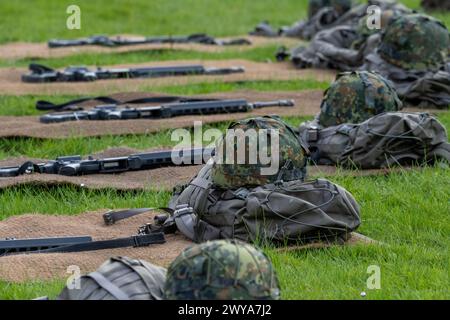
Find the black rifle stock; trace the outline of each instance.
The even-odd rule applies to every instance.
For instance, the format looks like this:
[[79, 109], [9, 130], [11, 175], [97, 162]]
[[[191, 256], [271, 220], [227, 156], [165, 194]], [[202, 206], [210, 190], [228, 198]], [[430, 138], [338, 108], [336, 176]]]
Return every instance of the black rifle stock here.
[[55, 160], [37, 164], [30, 162], [26, 162], [20, 166], [4, 167], [0, 169], [0, 177], [13, 177], [25, 174], [35, 173], [48, 174], [56, 174], [69, 176], [95, 174], [120, 173], [120, 172], [142, 170], [164, 166], [201, 164], [207, 161], [212, 155], [215, 149], [211, 148], [186, 148], [174, 150], [132, 154], [131, 156], [97, 159], [92, 159], [82, 160], [81, 156], [73, 156], [59, 157]]
[[66, 68], [61, 72], [39, 64], [32, 63], [28, 66], [31, 73], [22, 75], [22, 81], [31, 83], [52, 82], [66, 82], [91, 81], [109, 79], [140, 78], [147, 78], [173, 76], [204, 75], [224, 75], [236, 73], [242, 73], [246, 70], [242, 67], [216, 68], [207, 68], [201, 65], [188, 65], [174, 66], [152, 67], [135, 68], [107, 69], [99, 68], [94, 71], [82, 66], [75, 66]]
[[44, 123], [53, 123], [69, 121], [86, 120], [113, 120], [144, 119], [154, 119], [167, 118], [186, 115], [199, 115], [247, 112], [255, 108], [274, 107], [294, 107], [294, 100], [282, 100], [250, 103], [244, 99], [233, 99], [231, 100], [190, 101], [188, 102], [170, 103], [158, 106], [145, 106], [137, 108], [115, 105], [101, 105], [87, 111], [80, 111], [61, 113], [51, 113], [40, 117], [40, 121]]

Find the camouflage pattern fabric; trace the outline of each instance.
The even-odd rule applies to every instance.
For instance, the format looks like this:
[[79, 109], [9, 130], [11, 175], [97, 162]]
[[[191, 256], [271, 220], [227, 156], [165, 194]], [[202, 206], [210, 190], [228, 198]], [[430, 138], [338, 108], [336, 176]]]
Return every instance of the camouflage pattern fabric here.
[[321, 110], [318, 119], [321, 126], [326, 127], [337, 125], [344, 123], [359, 123], [375, 115], [389, 111], [397, 111], [401, 109], [402, 105], [392, 84], [380, 75], [371, 72], [363, 71], [355, 71], [353, 72], [346, 72], [338, 74], [334, 83], [325, 92], [324, 98], [321, 105]]
[[[364, 63], [359, 70], [372, 70], [376, 71], [393, 82], [400, 98], [406, 103], [418, 107], [447, 109], [450, 105], [450, 61], [448, 57], [450, 45], [449, 35], [445, 26], [434, 18], [419, 14], [412, 14], [399, 17], [394, 20], [383, 35], [382, 43], [379, 45], [379, 49], [365, 56]], [[398, 51], [393, 52], [399, 47]]]
[[290, 26], [283, 26], [277, 30], [270, 25], [267, 21], [265, 21], [257, 25], [254, 30], [250, 32], [250, 35], [255, 35], [269, 37], [283, 36], [290, 37], [294, 37], [309, 40], [319, 31], [329, 27], [344, 14], [351, 9], [351, 0], [310, 0], [308, 10], [308, 20], [301, 20]]
[[327, 28], [332, 25], [345, 13], [351, 9], [351, 0], [310, 0], [308, 11], [308, 20], [296, 22], [296, 23], [289, 27], [284, 27], [280, 28], [279, 33], [280, 35], [290, 37], [297, 37], [303, 39], [309, 40], [318, 32]]
[[336, 10], [336, 12], [340, 15], [341, 15], [350, 9], [352, 5], [352, 1], [350, 0], [311, 0], [309, 1], [308, 12], [308, 17], [311, 18], [321, 9], [325, 7], [331, 7]]
[[368, 15], [362, 18], [359, 22], [356, 30], [358, 35], [358, 39], [352, 43], [352, 48], [357, 49], [361, 48], [366, 42], [369, 37], [382, 31], [386, 29], [390, 22], [396, 18], [407, 13], [403, 10], [395, 9], [390, 9], [388, 10], [384, 10], [381, 15], [381, 19], [380, 23], [381, 25], [381, 29], [377, 29], [375, 28], [371, 29], [367, 26], [367, 22], [369, 17]]
[[449, 53], [450, 42], [448, 30], [443, 23], [429, 16], [421, 14], [412, 14], [399, 17], [392, 21], [382, 36], [381, 43], [378, 50], [381, 57], [389, 63], [407, 70], [415, 70], [419, 71], [426, 70], [432, 70], [436, 71], [444, 65]]
[[[362, 65], [364, 62], [364, 57], [369, 54], [378, 47], [379, 40], [371, 37], [375, 34], [380, 33], [368, 29], [366, 26], [367, 12], [368, 7], [372, 5], [376, 5], [380, 7], [382, 11], [382, 20], [389, 17], [389, 12], [385, 12], [391, 10], [398, 14], [402, 14], [411, 13], [412, 11], [403, 5], [399, 4], [394, 1], [380, 0], [372, 0], [365, 4], [357, 5], [345, 13], [332, 23], [316, 29], [309, 47], [305, 47], [301, 46], [290, 51], [285, 50], [277, 55], [278, 60], [289, 58], [299, 68], [329, 68], [347, 71]], [[309, 33], [308, 28], [304, 26], [298, 26], [299, 29]]]
[[422, 7], [423, 7], [428, 10], [439, 10], [437, 9], [444, 10], [450, 10], [450, 1], [446, 0], [422, 0], [421, 3]]
[[299, 46], [288, 53], [284, 50], [280, 50], [277, 55], [277, 60], [283, 60], [288, 56], [297, 68], [326, 68], [342, 70], [348, 70], [352, 67], [357, 67], [362, 63], [363, 57], [359, 51], [350, 48], [352, 43], [359, 38], [354, 28], [350, 26], [341, 26], [325, 30], [318, 33], [308, 47]]
[[450, 61], [440, 70], [436, 72], [430, 71], [426, 71], [406, 70], [391, 64], [382, 59], [376, 52], [365, 57], [365, 64], [359, 69], [364, 70], [375, 70], [383, 76], [391, 80], [394, 84], [398, 95], [402, 100], [404, 104], [411, 105], [416, 107], [429, 109], [431, 108], [446, 109], [450, 107]]
[[[280, 179], [286, 181], [299, 179], [303, 179], [306, 174], [306, 157], [307, 151], [302, 145], [293, 129], [277, 117], [269, 116], [251, 118], [232, 123], [216, 149], [217, 154], [211, 172], [212, 181], [216, 187], [220, 187], [225, 189], [232, 188], [237, 188], [243, 186], [252, 186], [261, 185], [273, 182]], [[271, 130], [278, 134], [279, 138], [279, 146], [274, 146], [272, 150], [278, 151], [279, 166], [276, 174], [268, 175], [264, 175], [261, 171], [261, 167], [268, 167], [270, 165], [263, 165], [259, 156], [255, 160], [256, 163], [251, 163], [251, 149], [256, 146], [258, 155], [262, 153], [272, 158], [272, 151]], [[233, 163], [227, 163], [226, 151], [229, 147], [232, 142], [234, 156]], [[235, 130], [248, 135], [245, 140], [240, 143], [238, 139], [232, 139]], [[260, 130], [266, 130], [267, 142], [264, 142], [260, 137]], [[238, 156], [242, 158], [240, 163], [237, 162]]]
[[235, 240], [215, 240], [192, 246], [184, 250], [171, 264], [168, 270], [164, 293], [166, 299], [175, 300], [269, 300], [279, 299], [280, 292], [277, 278], [270, 260], [263, 252], [248, 244]]

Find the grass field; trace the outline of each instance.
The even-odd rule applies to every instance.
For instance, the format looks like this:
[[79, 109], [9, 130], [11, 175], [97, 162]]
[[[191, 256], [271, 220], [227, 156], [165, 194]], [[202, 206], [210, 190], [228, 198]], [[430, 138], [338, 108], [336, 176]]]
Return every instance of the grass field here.
[[[328, 178], [349, 190], [361, 205], [362, 223], [359, 232], [379, 241], [382, 245], [347, 247], [280, 253], [271, 248], [265, 249], [274, 262], [280, 280], [283, 299], [361, 299], [360, 292], [365, 291], [368, 295], [363, 299], [450, 299], [450, 257], [448, 249], [450, 245], [450, 169], [444, 164], [419, 170], [404, 171], [387, 176], [365, 177], [333, 176]], [[306, 14], [306, 1], [290, 0], [191, 0], [149, 1], [145, 0], [125, 1], [76, 1], [82, 9], [82, 30], [70, 31], [65, 28], [65, 7], [75, 1], [1, 1], [0, 42], [21, 41], [41, 41], [61, 37], [71, 38], [96, 34], [132, 33], [149, 35], [168, 34], [183, 34], [205, 30], [213, 36], [229, 36], [245, 34], [259, 22], [267, 18], [275, 25], [289, 24]], [[93, 191], [69, 186], [55, 187], [21, 186], [0, 191], [0, 220], [25, 213], [64, 214], [70, 215], [103, 208], [115, 208], [165, 206], [170, 196], [168, 192], [119, 192], [112, 190]], [[163, 131], [155, 134], [141, 135], [107, 136], [98, 138], [45, 139], [0, 139], [0, 159], [17, 156], [52, 158], [61, 155], [81, 154], [85, 155], [113, 147], [123, 146], [142, 149], [172, 145], [169, 131]], [[262, 61], [273, 59], [274, 47], [265, 47], [237, 53], [230, 49], [222, 53], [203, 53], [168, 50], [119, 54], [83, 54], [39, 61], [55, 67], [81, 63], [99, 65], [181, 59], [221, 59], [238, 58]], [[204, 83], [181, 86], [143, 87], [138, 89], [173, 94], [187, 95], [248, 89], [258, 91], [325, 89], [329, 84], [311, 79], [300, 79], [296, 81], [270, 81], [227, 83]], [[62, 280], [46, 282], [31, 282], [23, 284], [0, 283], [0, 299], [29, 299], [44, 295], [54, 297], [65, 284]], [[35, 101], [41, 99], [59, 102], [78, 97], [56, 94], [52, 96], [29, 95], [25, 96], [0, 95], [0, 115], [33, 115], [40, 114], [34, 108]], [[370, 290], [366, 287], [367, 269], [372, 264], [381, 268], [381, 290]], [[0, 67], [13, 66], [25, 66], [30, 60], [4, 60], [0, 58]], [[439, 114], [440, 121], [450, 130], [450, 110]], [[290, 117], [284, 119], [295, 127], [307, 118], [301, 117]], [[402, 2], [413, 8], [418, 8], [419, 0], [406, 0]], [[450, 14], [439, 13], [436, 15], [450, 25]], [[214, 126], [225, 130], [226, 122]]]

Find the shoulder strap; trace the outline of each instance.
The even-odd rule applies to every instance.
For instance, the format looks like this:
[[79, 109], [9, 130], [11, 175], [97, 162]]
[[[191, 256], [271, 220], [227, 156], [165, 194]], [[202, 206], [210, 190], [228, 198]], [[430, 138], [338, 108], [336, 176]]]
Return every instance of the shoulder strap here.
[[108, 249], [128, 247], [139, 247], [148, 246], [152, 244], [160, 244], [165, 243], [165, 238], [163, 233], [151, 233], [153, 234], [137, 235], [133, 236], [124, 238], [120, 238], [108, 240], [102, 240], [70, 245], [43, 250], [36, 252], [43, 253], [58, 253], [75, 252], [90, 251]]
[[[162, 299], [162, 290], [158, 290], [157, 285], [159, 284], [161, 289], [164, 285], [164, 282], [162, 281], [164, 276], [164, 272], [155, 268], [160, 268], [147, 263], [144, 264], [145, 261], [135, 260], [124, 257], [119, 257], [114, 260], [119, 261], [127, 266], [137, 273], [145, 284], [146, 287], [150, 292], [155, 299]], [[151, 278], [155, 276], [155, 272], [160, 272], [161, 278], [159, 279]]]
[[118, 211], [110, 211], [103, 214], [103, 218], [106, 225], [111, 225], [120, 220], [126, 219], [137, 215], [145, 213], [156, 209], [154, 208], [138, 208], [136, 209], [130, 209]]
[[130, 298], [127, 294], [99, 272], [97, 270], [86, 275], [86, 277], [88, 277], [95, 281], [99, 286], [107, 291], [118, 300], [130, 300]]
[[110, 104], [120, 105], [121, 104], [132, 104], [155, 103], [161, 103], [184, 102], [204, 101], [217, 100], [215, 99], [201, 99], [189, 98], [177, 96], [164, 96], [150, 97], [140, 98], [128, 100], [121, 100], [106, 96], [100, 96], [96, 97], [85, 97], [77, 99], [72, 100], [64, 103], [58, 104], [53, 103], [48, 101], [40, 100], [36, 102], [36, 109], [43, 111], [70, 111], [83, 110], [83, 108], [76, 105], [88, 101], [99, 101], [103, 103]]

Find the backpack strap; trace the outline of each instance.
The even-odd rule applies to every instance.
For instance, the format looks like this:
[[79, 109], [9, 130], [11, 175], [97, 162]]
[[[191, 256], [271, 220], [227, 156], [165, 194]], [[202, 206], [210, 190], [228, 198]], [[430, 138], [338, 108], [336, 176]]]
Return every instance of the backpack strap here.
[[85, 276], [86, 277], [90, 278], [96, 282], [100, 287], [104, 289], [118, 300], [130, 300], [130, 298], [127, 294], [99, 272], [95, 271], [90, 273]]
[[450, 143], [442, 143], [436, 147], [431, 151], [430, 150], [429, 156], [435, 157], [440, 159], [444, 159], [448, 162], [450, 163]]
[[[128, 267], [138, 274], [139, 276], [145, 284], [146, 287], [150, 292], [155, 299], [162, 300], [162, 289], [164, 286], [164, 280], [165, 274], [164, 269], [152, 265], [148, 263], [144, 264], [144, 261], [131, 259], [124, 257], [111, 258], [114, 260], [120, 262]], [[159, 290], [155, 285], [155, 284], [159, 285]], [[160, 277], [157, 276], [160, 275]]]

